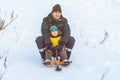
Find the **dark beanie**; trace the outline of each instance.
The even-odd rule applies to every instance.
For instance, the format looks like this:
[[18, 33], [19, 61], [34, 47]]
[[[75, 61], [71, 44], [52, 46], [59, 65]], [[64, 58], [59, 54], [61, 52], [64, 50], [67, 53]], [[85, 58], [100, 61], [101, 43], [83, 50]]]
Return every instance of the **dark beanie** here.
[[61, 7], [59, 4], [57, 4], [53, 7], [52, 12], [52, 13], [57, 11], [62, 12]]

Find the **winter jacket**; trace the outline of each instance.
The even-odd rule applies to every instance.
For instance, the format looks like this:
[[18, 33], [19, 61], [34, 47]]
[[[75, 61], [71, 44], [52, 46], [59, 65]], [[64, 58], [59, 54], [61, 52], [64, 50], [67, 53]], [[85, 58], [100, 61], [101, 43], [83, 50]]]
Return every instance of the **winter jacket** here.
[[50, 37], [50, 41], [51, 41], [53, 47], [55, 47], [59, 45], [60, 36], [56, 37]]
[[61, 14], [61, 18], [59, 20], [55, 20], [52, 16], [51, 13], [46, 17], [44, 18], [42, 24], [41, 29], [42, 35], [44, 39], [45, 44], [47, 47], [48, 44], [52, 44], [49, 37], [50, 37], [50, 26], [54, 25], [57, 26], [61, 33], [61, 37], [60, 42], [63, 41], [61, 42], [67, 43], [69, 39], [70, 35], [70, 28], [66, 18], [64, 18]]

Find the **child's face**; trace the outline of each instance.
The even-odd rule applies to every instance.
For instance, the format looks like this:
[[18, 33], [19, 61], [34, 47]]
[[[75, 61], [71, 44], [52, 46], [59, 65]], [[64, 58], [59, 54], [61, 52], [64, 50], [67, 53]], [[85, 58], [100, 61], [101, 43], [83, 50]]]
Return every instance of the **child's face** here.
[[58, 36], [58, 31], [53, 31], [52, 30], [51, 35], [55, 37], [56, 36]]

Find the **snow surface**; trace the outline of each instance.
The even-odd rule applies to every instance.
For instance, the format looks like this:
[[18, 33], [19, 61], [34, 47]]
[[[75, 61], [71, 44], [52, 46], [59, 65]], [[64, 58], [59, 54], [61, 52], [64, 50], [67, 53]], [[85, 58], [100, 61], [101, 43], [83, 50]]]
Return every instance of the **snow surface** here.
[[[3, 54], [3, 56], [0, 60], [0, 75], [4, 74], [4, 75], [1, 80], [120, 80], [120, 0], [1, 0], [0, 3], [0, 17], [6, 19], [6, 21], [10, 19], [9, 18], [10, 14], [13, 10], [16, 15], [18, 15], [17, 19], [4, 30], [0, 31], [0, 58]], [[58, 3], [62, 6], [62, 11], [63, 15], [67, 18], [70, 25], [71, 31], [71, 35], [75, 37], [76, 41], [76, 43], [73, 49], [71, 59], [73, 62], [70, 66], [62, 68], [64, 69], [60, 72], [56, 72], [54, 66], [50, 68], [43, 65], [35, 41], [36, 37], [41, 35], [40, 29], [41, 27], [42, 19], [50, 13], [53, 6]], [[5, 68], [4, 63], [7, 55], [7, 60], [6, 62], [7, 68]]]

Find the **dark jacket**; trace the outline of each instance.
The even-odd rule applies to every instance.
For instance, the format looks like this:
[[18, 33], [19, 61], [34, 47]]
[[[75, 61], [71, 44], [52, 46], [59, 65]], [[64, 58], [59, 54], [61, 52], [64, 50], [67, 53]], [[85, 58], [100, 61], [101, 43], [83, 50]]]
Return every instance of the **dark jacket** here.
[[61, 14], [61, 18], [58, 20], [56, 20], [52, 17], [51, 12], [48, 16], [43, 19], [43, 21], [41, 29], [42, 35], [44, 39], [45, 45], [50, 44], [51, 44], [50, 39], [50, 26], [55, 25], [57, 26], [61, 33], [62, 38], [61, 38], [60, 42], [61, 41], [65, 43], [67, 43], [69, 39], [70, 35], [70, 28], [68, 24], [66, 17], [65, 19]]

